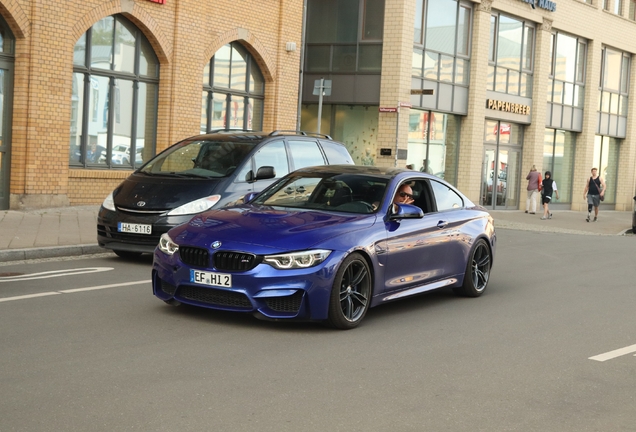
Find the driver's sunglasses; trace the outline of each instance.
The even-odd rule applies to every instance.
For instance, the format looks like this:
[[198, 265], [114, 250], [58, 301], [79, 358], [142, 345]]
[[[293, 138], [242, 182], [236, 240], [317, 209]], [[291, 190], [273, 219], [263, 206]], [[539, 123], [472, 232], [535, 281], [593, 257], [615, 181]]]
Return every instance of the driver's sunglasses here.
[[412, 198], [413, 198], [413, 195], [405, 192], [399, 192], [399, 196], [403, 198], [405, 197]]

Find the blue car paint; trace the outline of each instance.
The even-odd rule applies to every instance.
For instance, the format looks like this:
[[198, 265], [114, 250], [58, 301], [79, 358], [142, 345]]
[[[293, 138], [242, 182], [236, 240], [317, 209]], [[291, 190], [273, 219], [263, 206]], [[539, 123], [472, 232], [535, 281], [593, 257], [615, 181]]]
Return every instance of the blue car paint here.
[[[278, 270], [262, 262], [250, 271], [233, 273], [233, 285], [231, 290], [245, 294], [253, 305], [249, 309], [208, 305], [179, 297], [178, 290], [174, 298], [178, 301], [204, 307], [253, 313], [268, 318], [290, 318], [306, 320], [325, 320], [328, 315], [330, 298], [335, 275], [343, 259], [353, 252], [361, 253], [368, 262], [373, 274], [373, 296], [370, 307], [401, 297], [403, 293], [410, 295], [445, 286], [458, 286], [462, 284], [467, 260], [475, 242], [482, 237], [487, 241], [494, 261], [496, 237], [492, 220], [485, 210], [461, 195], [467, 205], [464, 209], [424, 214], [424, 218], [392, 220], [389, 216], [390, 200], [385, 199], [377, 212], [370, 214], [356, 214], [260, 207], [250, 204], [210, 211], [197, 215], [189, 222], [169, 231], [170, 238], [180, 245], [192, 245], [209, 249], [213, 242], [220, 241], [222, 250], [244, 251], [257, 255], [263, 255], [312, 249], [327, 249], [333, 251], [325, 261], [313, 268], [290, 270]], [[156, 248], [154, 255], [153, 272], [153, 293], [162, 300], [172, 300], [159, 287], [161, 280], [177, 287], [189, 283], [189, 267], [181, 262], [177, 254], [169, 256]], [[301, 292], [303, 297], [297, 313], [278, 313], [268, 308], [263, 300], [291, 295]], [[401, 181], [412, 176], [411, 172], [401, 172], [397, 170], [391, 178], [385, 197], [393, 195]], [[423, 268], [416, 272], [413, 259], [420, 259], [425, 263]]]

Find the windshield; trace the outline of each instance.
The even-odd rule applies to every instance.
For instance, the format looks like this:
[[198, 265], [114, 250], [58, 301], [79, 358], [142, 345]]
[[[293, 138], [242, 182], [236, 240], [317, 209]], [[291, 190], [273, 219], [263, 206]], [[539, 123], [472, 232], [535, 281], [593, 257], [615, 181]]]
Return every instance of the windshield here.
[[147, 174], [162, 174], [177, 175], [185, 177], [224, 177], [230, 175], [246, 158], [250, 151], [254, 148], [255, 144], [251, 142], [235, 142], [200, 140], [186, 141], [175, 145], [155, 158], [143, 167], [140, 171]]
[[322, 176], [307, 175], [287, 177], [256, 198], [251, 204], [279, 207], [326, 210], [340, 212], [367, 214], [375, 212], [384, 195], [388, 181], [386, 178], [367, 175], [337, 174], [326, 174]]

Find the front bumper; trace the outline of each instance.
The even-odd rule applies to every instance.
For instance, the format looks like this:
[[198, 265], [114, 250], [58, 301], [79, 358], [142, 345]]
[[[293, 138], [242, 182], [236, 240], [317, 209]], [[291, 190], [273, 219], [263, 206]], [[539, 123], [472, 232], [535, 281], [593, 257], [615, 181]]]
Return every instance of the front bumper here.
[[[189, 221], [193, 215], [174, 216], [133, 214], [120, 211], [112, 211], [101, 207], [97, 219], [97, 239], [99, 246], [109, 249], [129, 252], [148, 253], [153, 253], [155, 248], [159, 242], [160, 236], [172, 228], [181, 224]], [[137, 224], [148, 224], [152, 226], [151, 230], [151, 234], [136, 234], [132, 233], [118, 232], [118, 222]]]
[[[175, 300], [181, 303], [212, 309], [247, 313], [251, 313], [260, 318], [270, 319], [323, 320], [327, 318], [329, 303], [334, 276], [342, 256], [334, 251], [326, 261], [317, 266], [308, 269], [288, 270], [278, 270], [266, 264], [259, 264], [251, 270], [242, 272], [218, 271], [232, 274], [232, 289], [198, 284], [190, 281], [190, 271], [193, 267], [183, 264], [178, 257], [178, 252], [170, 257], [157, 249], [154, 254], [152, 276], [153, 294], [160, 299], [168, 302]], [[200, 270], [216, 271], [213, 267]]]

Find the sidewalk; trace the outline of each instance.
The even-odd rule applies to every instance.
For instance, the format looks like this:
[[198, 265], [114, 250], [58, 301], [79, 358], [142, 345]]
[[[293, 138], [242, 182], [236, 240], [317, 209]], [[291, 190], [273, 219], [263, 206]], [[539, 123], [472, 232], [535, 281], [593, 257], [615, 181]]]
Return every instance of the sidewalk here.
[[[8, 261], [101, 253], [108, 250], [99, 247], [96, 242], [96, 221], [99, 205], [17, 211], [9, 210], [0, 211], [0, 263]], [[489, 211], [494, 216], [496, 229], [509, 229], [544, 232], [554, 232], [589, 235], [622, 235], [631, 231], [632, 212], [600, 211], [598, 222], [585, 222], [586, 213], [571, 211], [554, 211], [552, 220], [540, 220], [540, 214], [532, 215], [517, 210], [509, 211]]]

